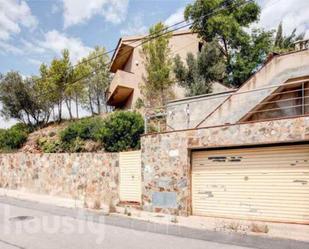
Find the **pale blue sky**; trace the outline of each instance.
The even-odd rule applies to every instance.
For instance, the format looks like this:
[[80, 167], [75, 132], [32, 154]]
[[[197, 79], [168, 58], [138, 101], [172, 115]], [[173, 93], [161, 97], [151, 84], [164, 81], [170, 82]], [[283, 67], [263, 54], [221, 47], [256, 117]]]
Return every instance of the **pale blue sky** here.
[[[32, 0], [25, 1], [5, 0], [0, 0], [0, 16], [4, 12], [10, 12], [9, 8], [14, 8], [23, 4], [27, 5], [28, 9], [20, 8], [18, 16], [9, 18], [9, 13], [7, 13], [8, 19], [18, 26], [18, 30], [15, 33], [13, 25], [2, 23], [0, 18], [0, 25], [6, 25], [7, 27], [5, 36], [0, 32], [0, 72], [6, 72], [10, 70], [17, 70], [26, 75], [37, 73], [38, 65], [42, 62], [49, 62], [53, 57], [58, 55], [63, 48], [68, 47], [72, 54], [73, 61], [88, 53], [90, 49], [96, 45], [104, 46], [109, 50], [115, 47], [119, 38], [124, 35], [147, 32], [149, 26], [159, 21], [164, 21], [168, 19], [170, 15], [182, 8], [190, 1], [188, 0], [156, 0], [152, 1], [140, 0], [136, 1], [118, 0]], [[6, 1], [11, 2], [5, 9], [1, 9], [1, 1]], [[29, 19], [28, 24], [24, 19]]]
[[[58, 56], [63, 48], [69, 48], [73, 62], [86, 55], [96, 45], [104, 46], [109, 50], [115, 47], [119, 38], [123, 36], [146, 33], [149, 27], [159, 21], [163, 21], [170, 25], [183, 19], [182, 14], [184, 7], [193, 0], [0, 0], [0, 73], [5, 73], [11, 70], [15, 70], [26, 76], [37, 73], [41, 62], [49, 63], [53, 57]], [[262, 8], [261, 19], [257, 25], [266, 29], [274, 29], [280, 21], [283, 21], [285, 31], [289, 32], [296, 27], [300, 32], [309, 30], [309, 0], [258, 0]], [[0, 127], [8, 127], [11, 123], [0, 120]]]

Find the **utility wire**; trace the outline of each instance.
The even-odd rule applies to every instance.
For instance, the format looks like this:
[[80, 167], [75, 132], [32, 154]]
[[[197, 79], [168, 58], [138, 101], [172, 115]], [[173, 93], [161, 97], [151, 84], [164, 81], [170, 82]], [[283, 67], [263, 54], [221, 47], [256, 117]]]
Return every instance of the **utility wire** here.
[[[174, 30], [169, 31], [170, 28], [177, 26], [183, 23], [187, 23], [188, 25], [183, 26], [185, 27], [189, 26], [193, 24], [193, 22], [191, 22], [191, 23], [186, 20], [183, 20], [166, 27], [161, 30], [157, 31], [152, 34], [147, 35], [142, 38], [143, 39], [147, 38], [148, 40], [149, 41], [156, 38], [156, 35], [165, 35], [161, 33], [164, 31], [167, 31], [167, 33], [173, 32], [179, 29], [183, 28], [184, 27], [177, 28]], [[211, 12], [204, 15], [199, 18], [200, 19], [207, 17], [216, 13], [222, 10], [232, 8], [230, 7], [236, 8], [234, 7], [239, 7], [242, 5], [252, 2], [254, 2], [254, 0], [248, 0], [244, 2], [234, 6], [230, 6], [229, 8], [222, 6]], [[86, 60], [82, 61], [78, 63], [73, 66], [74, 67], [81, 64], [86, 63], [97, 58], [102, 56], [107, 55], [116, 51], [117, 50], [117, 46], [116, 48], [95, 56]], [[138, 42], [141, 39], [138, 39], [133, 41], [130, 43], [125, 44], [127, 45], [131, 45]], [[282, 0], [278, 0], [276, 2], [280, 1]], [[141, 45], [136, 46], [137, 47]]]
[[[149, 41], [153, 38], [151, 37], [157, 34], [161, 34], [164, 31], [168, 30], [173, 27], [177, 26], [188, 21], [184, 20], [182, 21], [180, 21], [172, 25], [166, 27], [159, 31], [157, 31], [150, 35], [142, 36], [141, 35], [142, 39], [144, 39], [148, 37]], [[95, 56], [85, 60], [79, 62], [72, 67], [74, 67], [84, 63], [86, 63], [99, 57], [110, 54], [111, 53], [113, 53], [118, 49], [116, 48], [110, 50]], [[137, 39], [131, 42], [126, 44], [127, 45], [131, 45], [138, 42], [140, 39], [137, 38]]]
[[[189, 24], [184, 25], [169, 31], [162, 34], [158, 34], [157, 36], [153, 37], [150, 39], [146, 39], [144, 40], [139, 44], [135, 47], [133, 48], [136, 48], [143, 45], [151, 40], [155, 39], [159, 37], [167, 34], [170, 33], [174, 32], [185, 27], [187, 27], [192, 24], [191, 23], [187, 23]], [[90, 72], [78, 78], [71, 82], [69, 83], [74, 84], [84, 79], [89, 77], [89, 76], [93, 75], [97, 72], [101, 70], [103, 68], [96, 68]], [[36, 99], [38, 97], [41, 97], [51, 92], [49, 90], [48, 92], [35, 95]], [[103, 65], [104, 66], [109, 66], [112, 62], [111, 60], [110, 62]], [[123, 56], [127, 54], [132, 52], [130, 51], [126, 51], [122, 56]], [[102, 54], [99, 56], [98, 57], [102, 56]], [[38, 79], [36, 80], [41, 80], [39, 79]], [[119, 58], [121, 57], [120, 55]]]
[[[149, 35], [145, 36], [144, 37], [140, 43], [133, 48], [135, 48], [139, 47], [148, 42], [152, 40], [176, 31], [192, 25], [194, 23], [192, 22], [188, 22], [185, 20], [183, 20], [167, 27], [159, 31]], [[224, 6], [222, 6], [200, 17], [199, 19], [201, 19], [212, 15], [223, 10], [242, 6], [251, 2], [254, 2], [254, 0], [249, 0], [241, 3], [237, 5], [229, 6], [228, 8]], [[83, 64], [102, 56], [106, 55], [109, 53], [116, 52], [117, 48], [111, 50], [81, 62], [73, 66], [72, 65], [73, 69], [75, 66]], [[87, 74], [84, 75], [75, 80], [70, 84], [74, 84], [81, 80], [82, 80], [94, 74], [98, 71], [102, 69], [100, 68], [96, 68], [96, 69]], [[46, 94], [50, 93], [50, 91], [48, 92], [39, 94], [34, 97], [40, 97], [45, 95]], [[132, 52], [129, 50], [122, 54], [119, 58], [124, 56]], [[128, 45], [133, 44], [141, 40], [137, 40], [130, 43], [128, 43]], [[102, 66], [108, 66], [113, 62], [111, 61], [109, 62]], [[181, 26], [179, 26], [178, 25], [186, 22], [186, 24]], [[171, 30], [168, 30], [172, 27], [174, 27], [177, 26], [179, 27], [177, 27]], [[166, 32], [161, 33], [163, 32], [162, 31], [166, 30]], [[36, 79], [39, 80], [41, 79]]]

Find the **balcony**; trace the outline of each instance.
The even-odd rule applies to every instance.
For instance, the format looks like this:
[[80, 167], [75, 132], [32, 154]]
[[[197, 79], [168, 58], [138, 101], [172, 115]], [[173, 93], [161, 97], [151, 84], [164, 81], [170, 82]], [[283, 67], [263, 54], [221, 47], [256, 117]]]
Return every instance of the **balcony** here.
[[139, 87], [138, 86], [138, 80], [135, 74], [128, 72], [123, 71], [121, 70], [117, 70], [112, 81], [108, 91], [107, 102], [110, 105], [118, 107], [122, 106], [133, 92], [135, 88]]

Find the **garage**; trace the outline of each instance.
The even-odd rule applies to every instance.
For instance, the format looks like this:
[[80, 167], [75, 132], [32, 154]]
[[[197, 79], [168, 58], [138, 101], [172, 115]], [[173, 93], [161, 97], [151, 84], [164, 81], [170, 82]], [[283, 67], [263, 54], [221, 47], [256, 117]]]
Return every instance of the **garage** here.
[[254, 220], [273, 221], [309, 224], [309, 144], [301, 145], [271, 146], [259, 147], [224, 149], [192, 151], [192, 214], [195, 215], [216, 217], [231, 218]]

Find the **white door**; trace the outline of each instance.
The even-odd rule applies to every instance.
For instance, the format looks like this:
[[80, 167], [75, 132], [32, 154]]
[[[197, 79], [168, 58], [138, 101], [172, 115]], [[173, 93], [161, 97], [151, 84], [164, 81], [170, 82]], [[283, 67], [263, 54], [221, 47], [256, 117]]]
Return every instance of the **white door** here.
[[192, 211], [193, 215], [249, 219], [256, 220], [277, 221], [309, 224], [309, 145], [291, 145], [287, 146], [265, 147], [219, 150], [197, 151], [192, 153]]
[[127, 202], [141, 202], [141, 151], [131, 151], [129, 152], [123, 152], [119, 153], [120, 180], [120, 201]]

